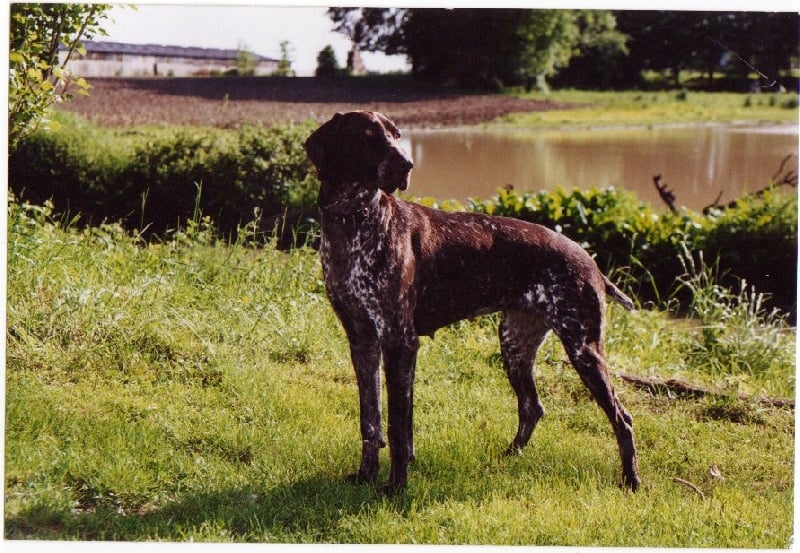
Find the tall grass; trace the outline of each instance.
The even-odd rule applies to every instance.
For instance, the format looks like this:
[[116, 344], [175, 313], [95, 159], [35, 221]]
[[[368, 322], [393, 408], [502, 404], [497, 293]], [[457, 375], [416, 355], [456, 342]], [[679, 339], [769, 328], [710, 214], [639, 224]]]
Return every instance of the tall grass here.
[[696, 319], [698, 326], [695, 337], [690, 343], [686, 362], [693, 368], [708, 372], [716, 378], [722, 378], [729, 382], [748, 379], [776, 382], [783, 378], [791, 379], [784, 385], [793, 386], [794, 374], [786, 372], [784, 368], [794, 363], [794, 352], [786, 346], [787, 338], [791, 338], [786, 322], [787, 317], [776, 309], [765, 308], [765, 294], [758, 292], [744, 280], [740, 280], [738, 291], [719, 285], [718, 267], [706, 265], [701, 252], [697, 260], [689, 251], [680, 257], [686, 272], [679, 278], [680, 286], [688, 289], [692, 298], [688, 315]]
[[[81, 229], [53, 221], [50, 206], [23, 206], [11, 201], [8, 218], [8, 258], [5, 501], [5, 538], [51, 539], [209, 541], [768, 547], [787, 548], [792, 536], [794, 416], [791, 410], [748, 406], [750, 417], [735, 416], [712, 400], [678, 400], [634, 390], [615, 380], [620, 397], [634, 416], [644, 486], [635, 496], [620, 489], [619, 460], [611, 428], [566, 361], [561, 345], [550, 336], [540, 351], [535, 371], [547, 413], [524, 454], [511, 459], [500, 455], [516, 428], [516, 402], [499, 364], [495, 317], [456, 324], [423, 341], [419, 355], [415, 404], [417, 458], [405, 496], [384, 498], [375, 486], [348, 485], [342, 476], [354, 470], [359, 454], [357, 393], [345, 338], [326, 300], [316, 254], [302, 247], [287, 253], [219, 241], [202, 215], [163, 243], [146, 243], [115, 225]], [[607, 347], [613, 371], [695, 378], [702, 372], [689, 361], [698, 330], [654, 311], [626, 312], [610, 306]], [[778, 364], [737, 385], [739, 392], [794, 395], [793, 366]], [[795, 349], [788, 328], [773, 336], [778, 358], [790, 359]], [[718, 370], [701, 373], [720, 387], [741, 367], [720, 361]], [[762, 326], [780, 322], [759, 320], [753, 334], [772, 331]], [[692, 482], [704, 495], [674, 481], [674, 477]], [[381, 478], [387, 479], [387, 454], [383, 452]]]

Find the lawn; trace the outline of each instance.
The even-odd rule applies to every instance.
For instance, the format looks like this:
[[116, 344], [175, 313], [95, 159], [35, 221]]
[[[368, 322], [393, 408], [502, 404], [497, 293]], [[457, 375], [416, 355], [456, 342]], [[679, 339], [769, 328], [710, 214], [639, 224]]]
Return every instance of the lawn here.
[[580, 106], [575, 108], [510, 114], [496, 118], [489, 126], [508, 126], [528, 128], [575, 128], [649, 126], [691, 124], [719, 124], [745, 121], [750, 122], [797, 124], [798, 112], [797, 94], [754, 94], [682, 91], [662, 91], [658, 92], [632, 91], [599, 92], [572, 90], [562, 90], [546, 95], [539, 93], [521, 94], [520, 98], [535, 99], [547, 99], [560, 104], [576, 104]]
[[[536, 373], [546, 413], [523, 455], [507, 458], [500, 455], [516, 429], [515, 399], [499, 364], [495, 316], [457, 324], [422, 342], [418, 363], [415, 412], [417, 461], [411, 466], [409, 491], [399, 497], [383, 497], [377, 486], [347, 484], [343, 476], [356, 468], [360, 448], [357, 393], [346, 341], [325, 296], [316, 253], [303, 247], [287, 252], [216, 241], [207, 220], [198, 216], [189, 226], [149, 245], [113, 225], [82, 229], [52, 222], [48, 206], [23, 208], [12, 201], [9, 207], [5, 467], [5, 535], [6, 539], [255, 542], [489, 544], [785, 548], [793, 542], [794, 410], [758, 403], [761, 395], [794, 397], [794, 332], [778, 320], [759, 316], [737, 330], [732, 351], [711, 350], [698, 362], [705, 330], [661, 311], [608, 309], [608, 351], [613, 372], [686, 379], [722, 390], [722, 395], [693, 399], [644, 391], [612, 378], [623, 402], [634, 417], [643, 486], [637, 495], [621, 490], [618, 455], [611, 428], [567, 362], [559, 342], [549, 336], [538, 357]], [[742, 371], [730, 358], [753, 351], [770, 351], [759, 370]], [[389, 456], [383, 451], [381, 481], [387, 478]]]

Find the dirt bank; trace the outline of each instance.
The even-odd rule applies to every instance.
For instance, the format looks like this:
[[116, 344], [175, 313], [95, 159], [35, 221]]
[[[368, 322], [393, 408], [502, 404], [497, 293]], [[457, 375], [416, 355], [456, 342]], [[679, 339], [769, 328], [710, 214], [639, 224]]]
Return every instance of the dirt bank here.
[[562, 109], [570, 105], [555, 102], [514, 98], [500, 95], [450, 93], [413, 87], [407, 81], [380, 79], [336, 79], [323, 81], [312, 78], [221, 78], [114, 79], [91, 79], [92, 89], [89, 97], [77, 96], [73, 102], [63, 105], [60, 109], [80, 114], [103, 125], [114, 126], [149, 124], [183, 124], [233, 128], [246, 124], [271, 124], [310, 120], [323, 121], [336, 111], [366, 109], [384, 112], [404, 128], [438, 128], [481, 123], [509, 113]]

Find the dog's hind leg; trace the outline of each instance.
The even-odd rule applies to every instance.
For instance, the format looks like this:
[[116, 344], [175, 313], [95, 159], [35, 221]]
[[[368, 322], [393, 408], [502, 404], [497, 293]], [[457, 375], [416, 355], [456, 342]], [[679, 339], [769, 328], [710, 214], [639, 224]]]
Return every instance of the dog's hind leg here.
[[506, 450], [507, 454], [516, 454], [527, 444], [538, 421], [544, 413], [538, 394], [533, 376], [533, 366], [537, 351], [549, 330], [543, 320], [530, 313], [514, 311], [508, 311], [503, 313], [499, 328], [501, 351], [504, 369], [517, 396], [519, 422], [516, 436]]
[[578, 349], [573, 349], [569, 355], [573, 365], [577, 370], [583, 382], [592, 394], [606, 414], [612, 425], [616, 436], [622, 464], [623, 483], [633, 491], [638, 489], [640, 481], [632, 426], [633, 422], [632, 418], [624, 408], [609, 381], [601, 344], [595, 343], [586, 343]]
[[622, 463], [623, 483], [634, 492], [638, 489], [640, 482], [633, 430], [633, 420], [620, 401], [609, 379], [605, 357], [603, 332], [604, 318], [604, 307], [603, 302], [592, 301], [592, 296], [588, 294], [572, 309], [563, 309], [562, 314], [567, 315], [553, 328], [561, 340], [572, 364], [579, 374], [580, 378], [607, 416], [614, 430]]

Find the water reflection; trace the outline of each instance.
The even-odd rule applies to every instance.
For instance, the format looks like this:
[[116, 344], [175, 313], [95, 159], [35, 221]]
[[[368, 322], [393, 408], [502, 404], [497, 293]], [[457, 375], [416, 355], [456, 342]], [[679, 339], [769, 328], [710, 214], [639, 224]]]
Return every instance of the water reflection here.
[[518, 190], [552, 189], [559, 186], [569, 189], [613, 186], [634, 191], [638, 198], [655, 206], [662, 206], [652, 182], [653, 175], [660, 174], [676, 196], [678, 205], [699, 209], [713, 202], [722, 191], [721, 202], [727, 202], [747, 191], [757, 190], [765, 186], [788, 154], [796, 154], [784, 170], [797, 171], [798, 127], [791, 125], [764, 127], [753, 126], [561, 131], [528, 130], [480, 131], [420, 131], [410, 133], [406, 144], [415, 161], [411, 192], [416, 195], [464, 200], [468, 197], [483, 198], [495, 194], [498, 187], [512, 185]]

